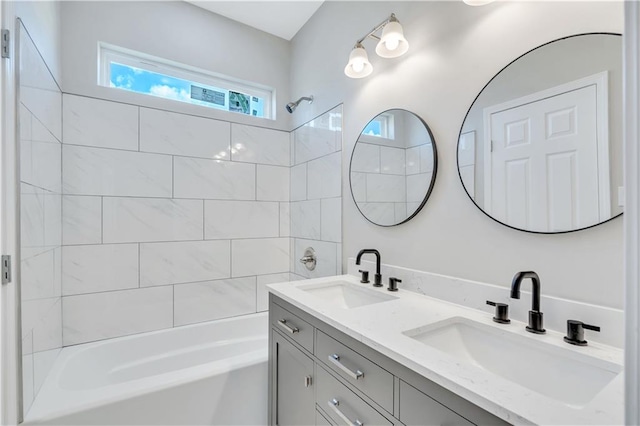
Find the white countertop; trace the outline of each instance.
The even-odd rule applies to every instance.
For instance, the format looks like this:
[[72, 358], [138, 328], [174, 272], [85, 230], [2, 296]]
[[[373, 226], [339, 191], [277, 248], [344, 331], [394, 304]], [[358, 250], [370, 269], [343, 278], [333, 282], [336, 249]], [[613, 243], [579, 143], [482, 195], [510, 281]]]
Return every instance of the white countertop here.
[[[561, 333], [550, 331], [543, 335], [536, 335], [525, 331], [525, 324], [517, 321], [504, 325], [493, 322], [491, 313], [479, 311], [401, 289], [392, 295], [398, 299], [349, 309], [333, 306], [326, 301], [303, 290], [298, 287], [340, 280], [389, 295], [385, 287], [375, 288], [369, 284], [360, 284], [358, 279], [350, 275], [268, 285], [270, 292], [421, 375], [502, 419], [512, 424], [611, 425], [624, 424], [624, 374], [619, 374], [584, 407], [575, 407], [547, 397], [471, 364], [463, 363], [449, 355], [409, 337], [401, 332], [436, 323], [454, 317], [463, 317], [500, 330], [505, 333], [514, 333], [529, 339], [546, 343], [579, 355], [587, 355], [593, 359], [623, 365], [623, 350], [592, 342], [583, 348], [566, 344]], [[523, 364], [521, 368], [529, 368]]]

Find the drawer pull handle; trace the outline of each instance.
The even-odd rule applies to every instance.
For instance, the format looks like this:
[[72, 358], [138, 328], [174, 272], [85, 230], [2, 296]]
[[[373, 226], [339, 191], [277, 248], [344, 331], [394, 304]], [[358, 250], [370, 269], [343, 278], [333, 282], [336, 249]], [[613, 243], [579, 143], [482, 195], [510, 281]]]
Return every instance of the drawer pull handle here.
[[299, 330], [297, 327], [288, 325], [286, 320], [284, 319], [280, 319], [279, 321], [278, 319], [278, 324], [283, 328], [289, 332], [289, 333], [294, 334], [299, 332]]
[[344, 421], [346, 426], [364, 426], [364, 425], [360, 420], [356, 419], [355, 422], [351, 422], [351, 420], [338, 408], [340, 404], [338, 400], [334, 398], [334, 399], [328, 401], [329, 406], [335, 413], [337, 415]]
[[309, 387], [312, 385], [312, 377], [310, 376], [305, 376], [304, 381], [304, 386], [308, 388]]
[[354, 380], [360, 379], [364, 377], [364, 373], [357, 369], [355, 373], [349, 369], [340, 362], [340, 357], [338, 354], [328, 355], [328, 360]]

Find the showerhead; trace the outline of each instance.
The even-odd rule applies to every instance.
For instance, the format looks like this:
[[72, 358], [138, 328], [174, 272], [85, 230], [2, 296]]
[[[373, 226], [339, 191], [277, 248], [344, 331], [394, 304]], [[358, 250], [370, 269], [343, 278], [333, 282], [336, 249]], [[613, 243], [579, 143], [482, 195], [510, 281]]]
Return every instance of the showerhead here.
[[285, 107], [286, 109], [289, 113], [293, 113], [300, 103], [301, 101], [305, 100], [309, 102], [310, 105], [313, 101], [314, 97], [312, 95], [308, 97], [302, 97], [296, 101], [288, 103]]

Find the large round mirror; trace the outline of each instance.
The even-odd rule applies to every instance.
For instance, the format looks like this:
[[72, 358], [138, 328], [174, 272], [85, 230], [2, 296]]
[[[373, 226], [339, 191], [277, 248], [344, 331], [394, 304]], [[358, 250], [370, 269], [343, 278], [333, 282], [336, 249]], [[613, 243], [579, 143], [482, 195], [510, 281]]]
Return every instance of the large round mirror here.
[[350, 167], [350, 180], [352, 196], [359, 210], [368, 221], [381, 226], [393, 226], [408, 221], [417, 214], [427, 201], [434, 184], [437, 168], [437, 153], [434, 139], [428, 126], [420, 117], [408, 111], [399, 109], [392, 109], [379, 114], [369, 122], [359, 136], [352, 155]]
[[598, 33], [573, 36], [550, 42], [519, 57], [503, 69], [483, 88], [468, 111], [460, 132], [458, 144], [458, 167], [461, 180], [469, 196], [479, 209], [495, 220], [512, 228], [537, 233], [555, 233], [575, 231], [597, 225], [621, 214], [623, 202], [622, 145], [622, 39], [619, 35]]

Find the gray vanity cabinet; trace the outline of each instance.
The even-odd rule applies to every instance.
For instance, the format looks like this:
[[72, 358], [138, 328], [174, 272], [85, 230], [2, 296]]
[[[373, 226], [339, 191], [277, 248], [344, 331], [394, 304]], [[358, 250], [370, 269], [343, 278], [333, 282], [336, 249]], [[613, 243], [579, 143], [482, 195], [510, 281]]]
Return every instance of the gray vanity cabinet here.
[[272, 332], [270, 346], [273, 359], [272, 372], [275, 384], [275, 397], [276, 405], [272, 424], [283, 426], [290, 426], [311, 425], [315, 424], [315, 395], [313, 387], [314, 367], [314, 361], [277, 332]]
[[464, 399], [383, 355], [362, 343], [328, 325], [317, 318], [270, 293], [269, 419], [271, 425], [389, 425], [504, 425], [508, 424]]

